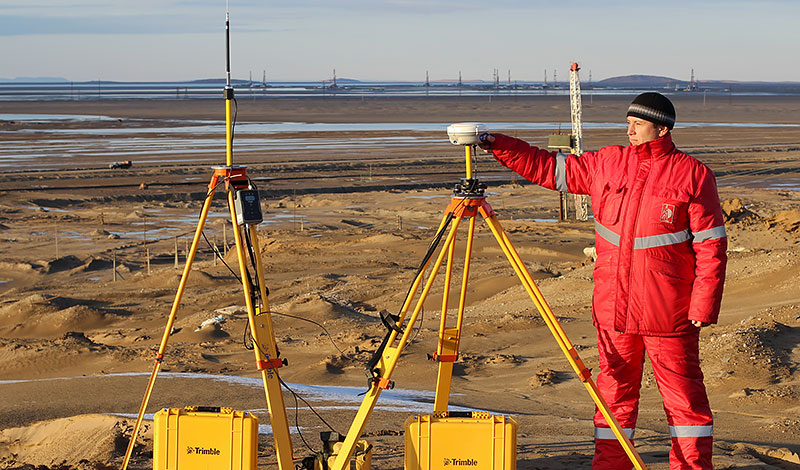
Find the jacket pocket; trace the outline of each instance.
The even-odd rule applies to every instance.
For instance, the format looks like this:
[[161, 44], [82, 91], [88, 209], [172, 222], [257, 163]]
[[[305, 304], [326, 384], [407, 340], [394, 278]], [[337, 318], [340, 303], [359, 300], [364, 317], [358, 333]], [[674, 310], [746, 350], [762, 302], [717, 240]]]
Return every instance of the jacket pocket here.
[[614, 272], [615, 261], [616, 255], [612, 253], [604, 253], [597, 258], [593, 272], [594, 286], [592, 300], [592, 314], [594, 324], [607, 329], [613, 329], [613, 317], [616, 287], [616, 280]]
[[690, 200], [690, 195], [675, 189], [657, 187], [652, 189], [647, 201], [647, 218], [646, 222], [661, 225], [672, 231], [677, 231], [682, 230], [688, 227], [688, 207]]
[[683, 264], [674, 260], [670, 261], [652, 257], [646, 257], [645, 269], [642, 274], [644, 283], [642, 291], [645, 295], [641, 302], [645, 307], [643, 320], [644, 331], [657, 334], [674, 333], [684, 330], [689, 326], [688, 313], [694, 277], [694, 272]]
[[624, 198], [628, 188], [623, 184], [617, 185], [606, 183], [603, 189], [601, 196], [599, 210], [597, 216], [598, 220], [604, 224], [616, 224], [619, 220]]

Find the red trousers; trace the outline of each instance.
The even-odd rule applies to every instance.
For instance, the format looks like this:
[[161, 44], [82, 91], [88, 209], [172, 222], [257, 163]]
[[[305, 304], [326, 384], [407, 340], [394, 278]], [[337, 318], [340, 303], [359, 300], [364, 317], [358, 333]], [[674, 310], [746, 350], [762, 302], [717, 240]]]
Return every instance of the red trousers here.
[[[690, 334], [674, 337], [643, 336], [598, 329], [598, 340], [600, 372], [597, 378], [597, 386], [613, 414], [629, 438], [633, 439], [637, 418], [645, 350], [650, 359], [668, 421], [671, 436], [670, 469], [712, 469], [713, 418], [705, 388], [699, 358], [699, 330]], [[632, 468], [633, 464], [614, 435], [602, 414], [598, 410], [594, 416], [595, 430], [595, 452], [593, 463], [593, 470], [626, 470]]]

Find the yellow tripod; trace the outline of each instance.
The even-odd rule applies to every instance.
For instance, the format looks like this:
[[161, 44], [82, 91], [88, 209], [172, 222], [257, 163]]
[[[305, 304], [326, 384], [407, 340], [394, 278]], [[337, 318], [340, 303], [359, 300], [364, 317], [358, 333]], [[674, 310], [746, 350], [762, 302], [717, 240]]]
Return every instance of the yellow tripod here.
[[[228, 47], [227, 84], [224, 90], [226, 105], [226, 166], [215, 167], [190, 250], [156, 357], [155, 362], [137, 418], [133, 433], [124, 458], [122, 470], [127, 469], [156, 378], [160, 369], [182, 297], [188, 279], [216, 189], [224, 184], [226, 190], [231, 219], [234, 223], [233, 231], [244, 296], [248, 314], [248, 322], [254, 348], [257, 369], [261, 372], [275, 445], [279, 470], [293, 470], [293, 457], [291, 440], [281, 388], [281, 381], [277, 369], [287, 364], [278, 354], [261, 258], [256, 226], [261, 221], [260, 200], [258, 193], [250, 190], [251, 183], [246, 173], [246, 166], [233, 166], [233, 135], [232, 104], [234, 91], [230, 84], [230, 64]], [[257, 279], [255, 285], [251, 284], [246, 242], [249, 246], [251, 266]], [[226, 40], [229, 36], [229, 22], [226, 14]], [[243, 203], [243, 199], [249, 199], [250, 203]], [[251, 211], [258, 212], [254, 216]]]
[[[333, 470], [346, 470], [356, 442], [361, 435], [382, 391], [394, 386], [390, 379], [399, 358], [411, 335], [426, 298], [443, 263], [447, 257], [438, 346], [433, 358], [439, 363], [434, 411], [447, 411], [454, 362], [458, 358], [475, 225], [478, 214], [484, 219], [562, 351], [610, 426], [637, 470], [647, 469], [645, 465], [601, 396], [588, 368], [584, 364], [551, 310], [501, 225], [484, 194], [485, 187], [472, 174], [472, 160], [474, 145], [466, 145], [466, 177], [456, 189], [446, 210], [427, 258], [415, 278], [398, 316], [392, 319], [382, 318], [390, 330], [367, 370], [370, 382], [369, 389], [365, 396], [332, 467]], [[465, 218], [469, 221], [457, 318], [454, 325], [448, 325], [447, 318], [448, 300], [455, 256], [456, 235], [460, 224]], [[447, 227], [452, 224], [409, 318], [407, 315], [432, 258], [432, 252]]]

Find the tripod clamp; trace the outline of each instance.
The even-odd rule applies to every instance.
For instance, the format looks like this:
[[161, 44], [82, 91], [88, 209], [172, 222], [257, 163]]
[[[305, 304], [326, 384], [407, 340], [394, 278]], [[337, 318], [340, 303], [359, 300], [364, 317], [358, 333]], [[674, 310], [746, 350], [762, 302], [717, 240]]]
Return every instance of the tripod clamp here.
[[404, 333], [401, 327], [397, 323], [400, 319], [399, 315], [395, 315], [385, 310], [384, 310], [379, 313], [380, 319], [383, 324], [388, 330], [393, 331], [399, 334], [403, 334]]
[[401, 335], [405, 332], [397, 323], [400, 319], [399, 315], [392, 314], [388, 311], [384, 310], [379, 313], [381, 322], [386, 327], [387, 332], [381, 344], [368, 362], [364, 371], [367, 377], [367, 385], [368, 391], [374, 385], [379, 388], [384, 390], [394, 388], [394, 382], [386, 378], [381, 377], [379, 368], [377, 366], [393, 332]]
[[485, 197], [485, 191], [488, 186], [484, 183], [480, 182], [478, 178], [461, 178], [460, 182], [455, 184], [453, 191], [454, 197], [469, 198], [481, 198]]
[[387, 378], [378, 376], [376, 369], [369, 370], [369, 368], [366, 372], [367, 376], [367, 386], [369, 390], [374, 386], [379, 389], [384, 390], [390, 389], [394, 389], [395, 385], [395, 382]]

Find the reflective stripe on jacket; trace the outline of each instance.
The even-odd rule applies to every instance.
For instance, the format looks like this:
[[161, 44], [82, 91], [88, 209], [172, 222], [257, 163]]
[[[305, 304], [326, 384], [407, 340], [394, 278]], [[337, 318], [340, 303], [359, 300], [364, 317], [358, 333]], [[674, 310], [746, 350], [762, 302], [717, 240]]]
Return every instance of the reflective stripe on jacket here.
[[594, 270], [593, 319], [596, 327], [641, 335], [676, 336], [693, 330], [692, 320], [713, 323], [717, 321], [725, 276], [727, 239], [714, 175], [708, 167], [690, 156], [676, 149], [669, 133], [664, 137], [636, 146], [611, 146], [577, 156], [545, 151], [532, 146], [523, 141], [496, 133], [492, 152], [498, 161], [527, 179], [546, 188], [590, 196], [595, 220], [597, 258]]

